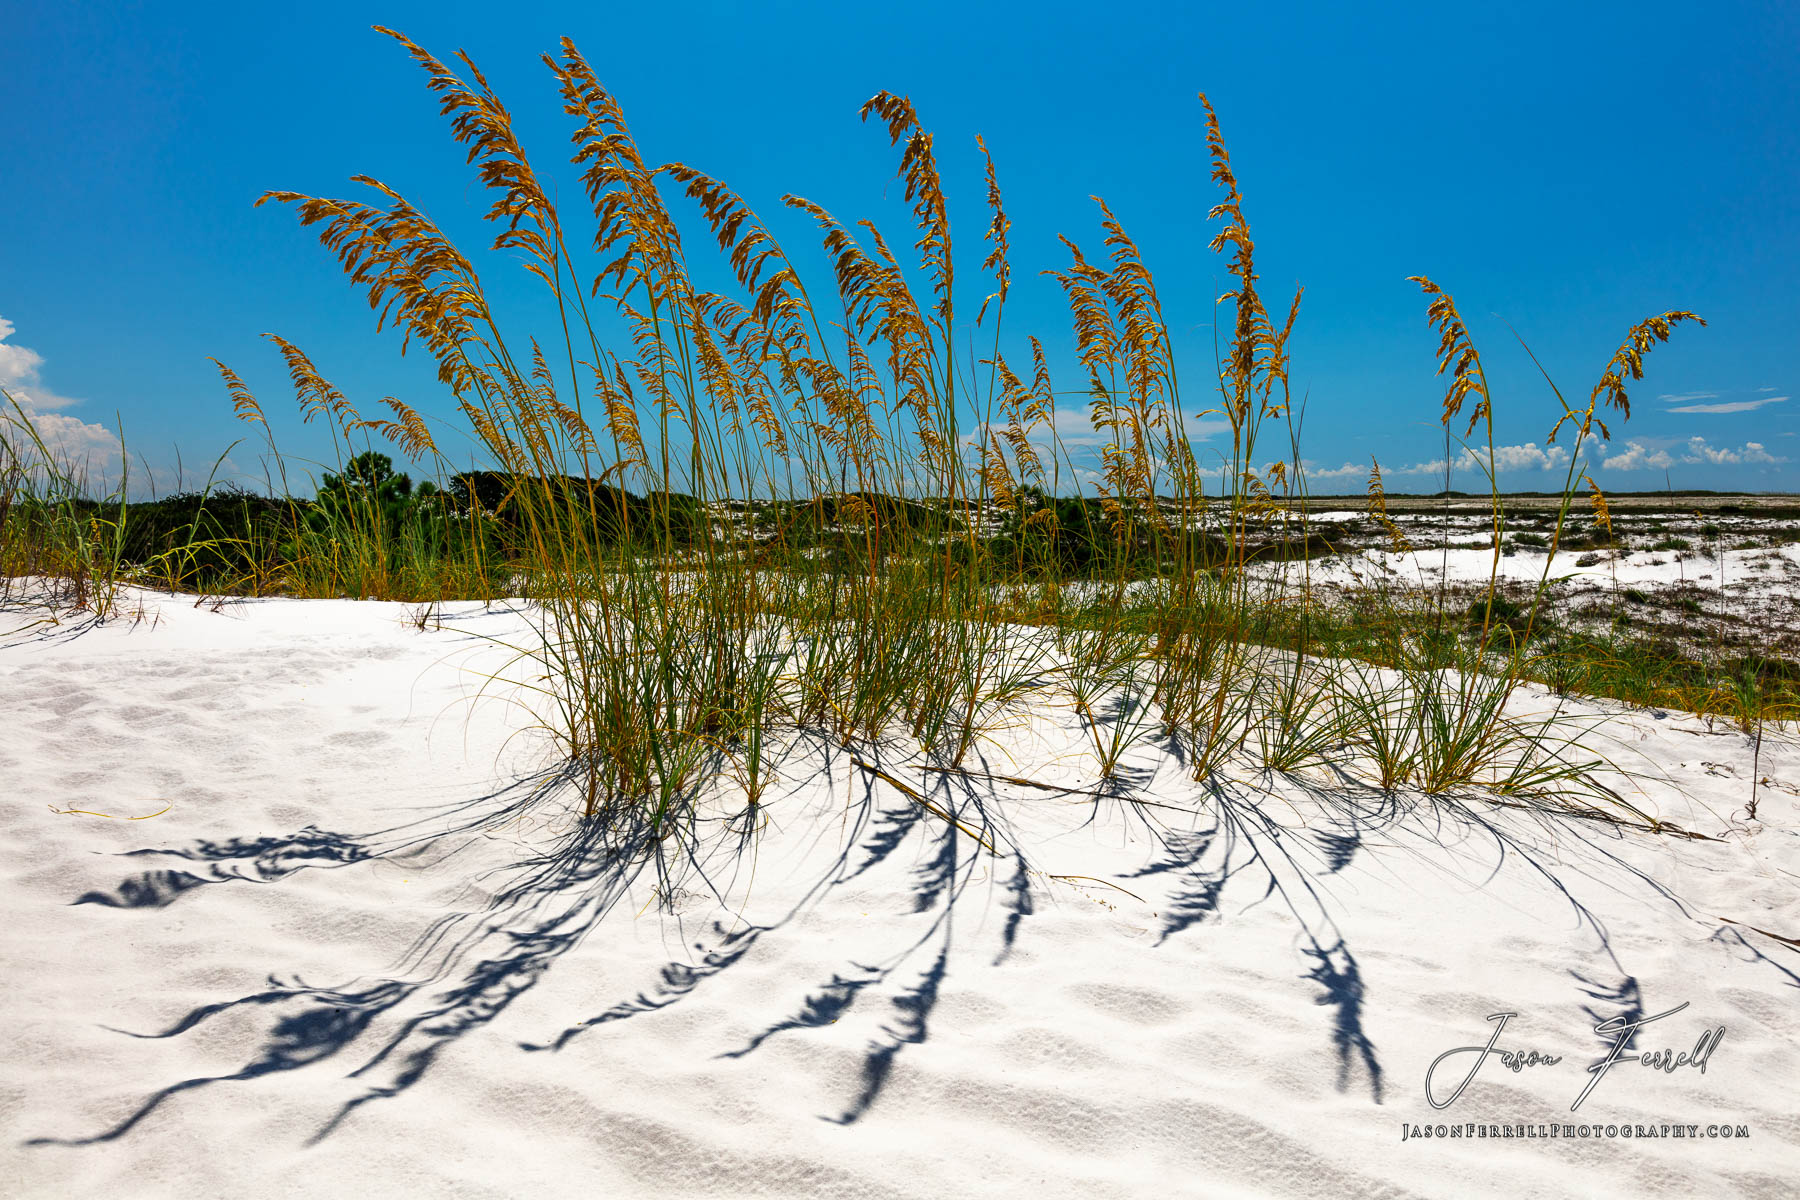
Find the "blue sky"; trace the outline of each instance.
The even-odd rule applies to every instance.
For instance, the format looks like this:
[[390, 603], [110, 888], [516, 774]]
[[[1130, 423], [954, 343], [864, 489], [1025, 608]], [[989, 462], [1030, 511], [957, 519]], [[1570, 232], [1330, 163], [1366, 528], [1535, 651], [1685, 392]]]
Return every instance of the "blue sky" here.
[[[280, 209], [250, 207], [270, 187], [346, 196], [351, 173], [371, 173], [406, 192], [473, 248], [485, 204], [413, 64], [369, 24], [395, 25], [442, 57], [466, 47], [510, 105], [540, 171], [566, 158], [566, 119], [539, 55], [570, 34], [623, 103], [648, 157], [683, 160], [734, 185], [793, 247], [813, 239], [778, 208], [784, 191], [807, 195], [847, 220], [873, 216], [900, 242], [904, 213], [884, 132], [857, 120], [860, 103], [881, 88], [909, 94], [934, 133], [953, 203], [964, 278], [975, 277], [985, 224], [976, 133], [993, 149], [1014, 227], [1011, 332], [1037, 331], [1053, 349], [1061, 386], [1079, 387], [1060, 292], [1037, 271], [1064, 263], [1057, 233], [1099, 250], [1094, 194], [1109, 201], [1154, 268], [1191, 397], [1204, 397], [1212, 369], [1212, 300], [1229, 285], [1210, 239], [1201, 89], [1217, 106], [1241, 181], [1268, 296], [1308, 289], [1292, 347], [1294, 387], [1309, 396], [1302, 448], [1317, 491], [1359, 491], [1374, 454], [1397, 490], [1435, 490], [1444, 449], [1431, 333], [1411, 274], [1428, 274], [1455, 294], [1490, 365], [1506, 487], [1556, 487], [1563, 473], [1542, 446], [1556, 403], [1507, 326], [1515, 326], [1566, 393], [1584, 398], [1628, 327], [1653, 311], [1690, 308], [1710, 321], [1657, 350], [1594, 474], [1606, 488], [1799, 490], [1800, 186], [1800, 7], [1791, 4], [1317, 5], [517, 5], [94, 5], [0, 2], [0, 378], [72, 446], [97, 446], [118, 427], [168, 491], [178, 455], [191, 484], [240, 432], [207, 356], [236, 366], [272, 411], [287, 413], [285, 375], [264, 330], [295, 340], [359, 404], [394, 394], [435, 415], [450, 412], [421, 354], [403, 359], [325, 252]], [[275, 433], [295, 458], [329, 456], [321, 430], [281, 417]], [[502, 302], [540, 312], [524, 273], [495, 261], [487, 269]], [[259, 470], [249, 442], [230, 457], [240, 471]]]

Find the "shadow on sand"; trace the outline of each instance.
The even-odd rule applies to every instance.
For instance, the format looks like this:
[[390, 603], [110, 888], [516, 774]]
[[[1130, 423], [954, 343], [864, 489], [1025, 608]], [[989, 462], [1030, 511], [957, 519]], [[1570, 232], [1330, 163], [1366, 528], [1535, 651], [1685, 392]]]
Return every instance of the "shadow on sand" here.
[[[113, 1126], [87, 1135], [37, 1138], [30, 1145], [85, 1146], [121, 1138], [181, 1093], [349, 1058], [347, 1077], [363, 1085], [312, 1137], [325, 1139], [362, 1105], [399, 1095], [425, 1076], [444, 1049], [495, 1020], [639, 886], [665, 899], [696, 877], [731, 912], [703, 865], [722, 849], [728, 861], [750, 848], [754, 833], [656, 838], [627, 815], [607, 825], [581, 821], [505, 866], [478, 873], [480, 899], [436, 919], [418, 936], [389, 976], [327, 987], [272, 980], [265, 990], [197, 1007], [161, 1031], [128, 1036], [164, 1039], [184, 1035], [225, 1012], [265, 1010], [267, 1028], [256, 1054], [236, 1072], [180, 1080], [153, 1092]], [[912, 910], [900, 945], [875, 962], [846, 961], [799, 993], [747, 1040], [717, 1057], [742, 1060], [778, 1037], [830, 1027], [859, 1005], [886, 1005], [863, 1051], [858, 1088], [827, 1121], [851, 1125], [871, 1111], [905, 1049], [923, 1043], [956, 959], [956, 918], [983, 863], [994, 886], [978, 890], [977, 925], [992, 907], [1005, 915], [989, 966], [1003, 966], [1037, 906], [1036, 873], [1002, 817], [1006, 777], [940, 769], [917, 771], [915, 785], [898, 785], [895, 774], [917, 768], [873, 769], [823, 741], [805, 739], [788, 753], [836, 780], [833, 796], [850, 795], [842, 845], [795, 904], [770, 921], [714, 922], [685, 961], [669, 961], [640, 991], [521, 1050], [559, 1053], [587, 1033], [675, 1006], [751, 958], [762, 943], [832, 891], [883, 865], [902, 870], [901, 850], [911, 847], [905, 901]], [[1384, 1071], [1363, 1017], [1371, 994], [1329, 894], [1329, 880], [1357, 858], [1371, 833], [1436, 823], [1446, 838], [1484, 845], [1492, 872], [1512, 857], [1543, 876], [1593, 931], [1622, 984], [1576, 976], [1585, 996], [1610, 1011], [1633, 1004], [1636, 982], [1618, 963], [1604, 928], [1557, 877], [1562, 864], [1478, 798], [1402, 799], [1347, 780], [1325, 786], [1283, 777], [1283, 785], [1303, 787], [1324, 815], [1301, 830], [1279, 826], [1269, 814], [1271, 793], [1241, 781], [1197, 784], [1185, 826], [1165, 823], [1166, 804], [1072, 791], [1063, 798], [1122, 808], [1148, 832], [1154, 851], [1143, 868], [1119, 877], [1166, 889], [1157, 902], [1159, 945], [1225, 919], [1228, 899], [1237, 912], [1267, 903], [1284, 907], [1300, 930], [1295, 977], [1314, 986], [1313, 1001], [1330, 1012], [1324, 1036], [1338, 1064], [1340, 1091], [1360, 1081], [1376, 1104], [1383, 1099]], [[353, 868], [376, 861], [411, 863], [451, 855], [489, 829], [566, 800], [575, 782], [569, 771], [552, 770], [376, 834], [345, 835], [309, 827], [292, 834], [130, 852], [182, 864], [143, 871], [73, 901], [121, 909], [161, 909], [204, 887], [224, 883], [273, 885], [301, 871]], [[1562, 821], [1553, 837], [1577, 837], [1687, 913], [1674, 897], [1613, 854], [1604, 832], [1569, 829]]]

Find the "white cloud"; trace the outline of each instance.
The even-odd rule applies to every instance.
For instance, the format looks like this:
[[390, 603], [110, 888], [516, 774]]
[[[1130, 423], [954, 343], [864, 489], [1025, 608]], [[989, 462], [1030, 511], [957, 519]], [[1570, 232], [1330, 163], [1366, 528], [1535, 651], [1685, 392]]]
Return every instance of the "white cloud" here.
[[[1562, 446], [1545, 447], [1529, 443], [1512, 446], [1499, 446], [1495, 448], [1495, 461], [1500, 470], [1550, 470], [1565, 467], [1569, 461], [1569, 452]], [[1465, 458], [1473, 458], [1469, 451], [1465, 450]]]
[[1311, 480], [1354, 478], [1368, 478], [1370, 466], [1346, 462], [1342, 467], [1327, 469], [1317, 468], [1310, 462], [1304, 463], [1306, 477]]
[[1736, 450], [1726, 447], [1712, 447], [1701, 437], [1696, 436], [1688, 440], [1682, 461], [1686, 463], [1704, 463], [1714, 465], [1773, 464], [1787, 461], [1769, 454], [1763, 444], [1756, 442], [1748, 442]]
[[1702, 400], [1716, 399], [1720, 393], [1709, 391], [1698, 391], [1693, 392], [1674, 394], [1662, 394], [1657, 398], [1666, 403], [1685, 403]]
[[1674, 465], [1675, 460], [1664, 450], [1650, 448], [1638, 441], [1629, 441], [1623, 451], [1614, 451], [1600, 462], [1601, 468], [1611, 470], [1666, 469]]
[[1675, 465], [1773, 465], [1787, 462], [1787, 458], [1770, 454], [1762, 442], [1746, 442], [1741, 447], [1713, 446], [1703, 437], [1696, 436], [1690, 438], [1678, 448], [1655, 448], [1635, 440], [1627, 443], [1624, 450], [1610, 453], [1600, 465], [1609, 470], [1666, 469]]
[[[0, 385], [18, 403], [46, 448], [64, 464], [75, 469], [91, 465], [93, 479], [115, 477], [119, 447], [117, 437], [105, 427], [58, 412], [81, 402], [52, 393], [40, 380], [44, 358], [34, 350], [7, 341], [17, 329], [13, 321], [0, 316]], [[7, 403], [3, 414], [16, 422], [17, 416]]]
[[[1533, 443], [1503, 445], [1494, 447], [1494, 462], [1497, 472], [1562, 469], [1568, 465], [1569, 453], [1563, 446], [1544, 446]], [[1456, 471], [1481, 471], [1487, 460], [1485, 448], [1479, 452], [1471, 448], [1464, 448], [1451, 464]], [[1445, 470], [1446, 462], [1440, 459], [1394, 469], [1391, 473], [1403, 475], [1425, 475], [1440, 474]]]
[[46, 412], [73, 406], [81, 401], [55, 394], [42, 385], [39, 376], [44, 360], [35, 350], [7, 342], [17, 327], [11, 320], [0, 315], [0, 385], [25, 407], [35, 412]]
[[15, 332], [16, 326], [8, 319], [0, 316], [0, 384], [11, 390], [28, 379], [34, 378], [43, 359], [37, 353], [25, 347], [4, 345], [5, 341]]
[[38, 436], [59, 462], [94, 481], [115, 479], [118, 471], [119, 441], [112, 431], [103, 426], [58, 413], [33, 413], [30, 418]]
[[1667, 410], [1674, 413], [1696, 413], [1719, 414], [1753, 411], [1764, 406], [1789, 400], [1789, 396], [1766, 396], [1755, 400], [1730, 402], [1715, 404], [1697, 404], [1675, 407]]

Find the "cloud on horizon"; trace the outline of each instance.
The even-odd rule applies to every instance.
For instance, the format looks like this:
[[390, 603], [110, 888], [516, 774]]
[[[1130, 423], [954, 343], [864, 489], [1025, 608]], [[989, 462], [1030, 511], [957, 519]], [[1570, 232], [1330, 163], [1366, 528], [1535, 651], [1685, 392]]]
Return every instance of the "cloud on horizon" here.
[[[1525, 470], [1553, 470], [1565, 468], [1569, 462], [1569, 452], [1562, 446], [1544, 446], [1533, 443], [1500, 445], [1494, 448], [1494, 466], [1497, 473]], [[1449, 464], [1453, 471], [1481, 471], [1486, 463], [1486, 453], [1465, 447]], [[1446, 467], [1445, 460], [1439, 459], [1383, 471], [1397, 475], [1421, 475], [1442, 474]]]
[[1314, 480], [1325, 479], [1358, 478], [1367, 479], [1371, 467], [1347, 462], [1342, 467], [1326, 469], [1316, 467], [1310, 462], [1304, 462], [1306, 478]]
[[[1683, 441], [1660, 444], [1634, 439], [1594, 460], [1596, 466], [1610, 471], [1663, 470], [1677, 466], [1775, 466], [1791, 462], [1789, 458], [1771, 453], [1763, 442], [1748, 441], [1738, 446], [1715, 446], [1702, 436], [1692, 436]], [[1499, 474], [1523, 471], [1558, 471], [1567, 469], [1570, 454], [1563, 447], [1529, 444], [1495, 446], [1495, 460]], [[1313, 480], [1366, 478], [1370, 467], [1348, 462], [1337, 468], [1321, 468], [1307, 461], [1306, 476]], [[1442, 475], [1446, 467], [1443, 459], [1383, 469], [1384, 476]], [[1466, 447], [1450, 464], [1454, 473], [1480, 472], [1486, 454]]]
[[[113, 463], [115, 472], [119, 443], [115, 434], [103, 425], [86, 422], [59, 411], [82, 403], [78, 400], [56, 394], [41, 383], [41, 372], [45, 359], [36, 351], [9, 341], [16, 328], [14, 322], [0, 315], [0, 386], [16, 400], [49, 450], [74, 466], [96, 460], [101, 464]], [[4, 415], [16, 420], [9, 404]]]
[[[1499, 475], [1510, 472], [1560, 470], [1569, 464], [1569, 452], [1562, 447], [1526, 443], [1515, 445], [1502, 445], [1494, 447], [1494, 459]], [[1340, 467], [1324, 468], [1307, 459], [1303, 464], [1308, 480], [1367, 479], [1372, 464], [1346, 462]], [[1382, 476], [1443, 475], [1446, 460], [1439, 459], [1400, 466], [1381, 467]], [[1485, 449], [1466, 448], [1449, 462], [1453, 472], [1481, 472], [1486, 459]]]
[[1788, 462], [1787, 458], [1770, 454], [1762, 442], [1747, 442], [1736, 448], [1726, 446], [1714, 447], [1702, 437], [1695, 436], [1676, 447], [1656, 447], [1637, 440], [1628, 441], [1623, 449], [1608, 454], [1598, 465], [1605, 470], [1624, 471], [1644, 469], [1664, 470], [1676, 465], [1775, 465]]

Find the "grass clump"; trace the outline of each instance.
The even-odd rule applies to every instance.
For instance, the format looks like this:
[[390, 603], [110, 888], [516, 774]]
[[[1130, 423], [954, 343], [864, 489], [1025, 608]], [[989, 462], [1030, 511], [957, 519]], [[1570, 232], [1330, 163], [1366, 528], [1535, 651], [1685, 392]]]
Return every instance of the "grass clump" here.
[[[118, 581], [131, 528], [130, 570], [168, 586], [425, 600], [522, 592], [536, 603], [541, 641], [522, 647], [547, 725], [581, 781], [586, 816], [663, 841], [696, 835], [696, 794], [724, 780], [755, 818], [781, 737], [804, 728], [852, 746], [907, 742], [926, 760], [952, 769], [1028, 703], [1068, 706], [1107, 781], [1120, 782], [1133, 746], [1172, 744], [1200, 780], [1247, 752], [1272, 771], [1330, 765], [1363, 772], [1383, 787], [1561, 796], [1574, 769], [1558, 728], [1510, 715], [1508, 700], [1542, 665], [1526, 647], [1543, 627], [1556, 550], [1603, 540], [1568, 521], [1585, 448], [1623, 416], [1645, 354], [1692, 314], [1670, 311], [1633, 327], [1583, 407], [1564, 401], [1551, 438], [1569, 429], [1571, 471], [1554, 520], [1511, 541], [1551, 551], [1528, 603], [1498, 590], [1507, 520], [1493, 469], [1493, 401], [1481, 357], [1449, 292], [1419, 276], [1446, 386], [1441, 421], [1472, 448], [1491, 490], [1481, 542], [1495, 563], [1482, 594], [1460, 612], [1404, 588], [1374, 591], [1347, 615], [1313, 601], [1308, 564], [1336, 546], [1311, 524], [1288, 357], [1302, 295], [1266, 308], [1245, 201], [1211, 103], [1200, 97], [1217, 201], [1210, 214], [1229, 289], [1220, 301], [1221, 354], [1203, 381], [1231, 438], [1204, 473], [1184, 424], [1191, 409], [1153, 275], [1120, 217], [1098, 201], [1099, 254], [1067, 238], [1054, 278], [1069, 311], [1080, 378], [1059, 389], [1040, 338], [1002, 332], [1012, 278], [1011, 222], [985, 145], [986, 214], [975, 352], [935, 142], [907, 98], [882, 91], [862, 108], [895, 150], [912, 224], [908, 262], [872, 221], [849, 224], [797, 195], [781, 201], [831, 262], [829, 284], [811, 288], [771, 228], [727, 185], [684, 163], [650, 165], [614, 98], [571, 41], [543, 59], [567, 116], [584, 207], [568, 215], [516, 136], [512, 115], [466, 55], [448, 63], [386, 30], [416, 62], [490, 200], [491, 249], [524, 264], [556, 313], [540, 341], [502, 322], [472, 258], [407, 197], [363, 174], [357, 199], [268, 192], [314, 232], [387, 325], [430, 356], [457, 420], [437, 426], [399, 399], [365, 417], [296, 345], [273, 335], [304, 421], [322, 421], [339, 452], [309, 501], [268, 500], [232, 490], [174, 497], [139, 521], [80, 520], [66, 486], [23, 487], [38, 461], [0, 468], [6, 573]], [[1057, 433], [1069, 395], [1081, 395], [1101, 457], [1086, 476]], [[230, 367], [218, 367], [237, 413], [275, 445], [262, 405]], [[1370, 475], [1369, 514], [1402, 554], [1412, 545], [1387, 511], [1378, 465]], [[437, 468], [439, 481], [414, 486], [370, 437]], [[440, 438], [463, 437], [477, 469], [450, 473]], [[723, 264], [691, 266], [708, 241]]]

